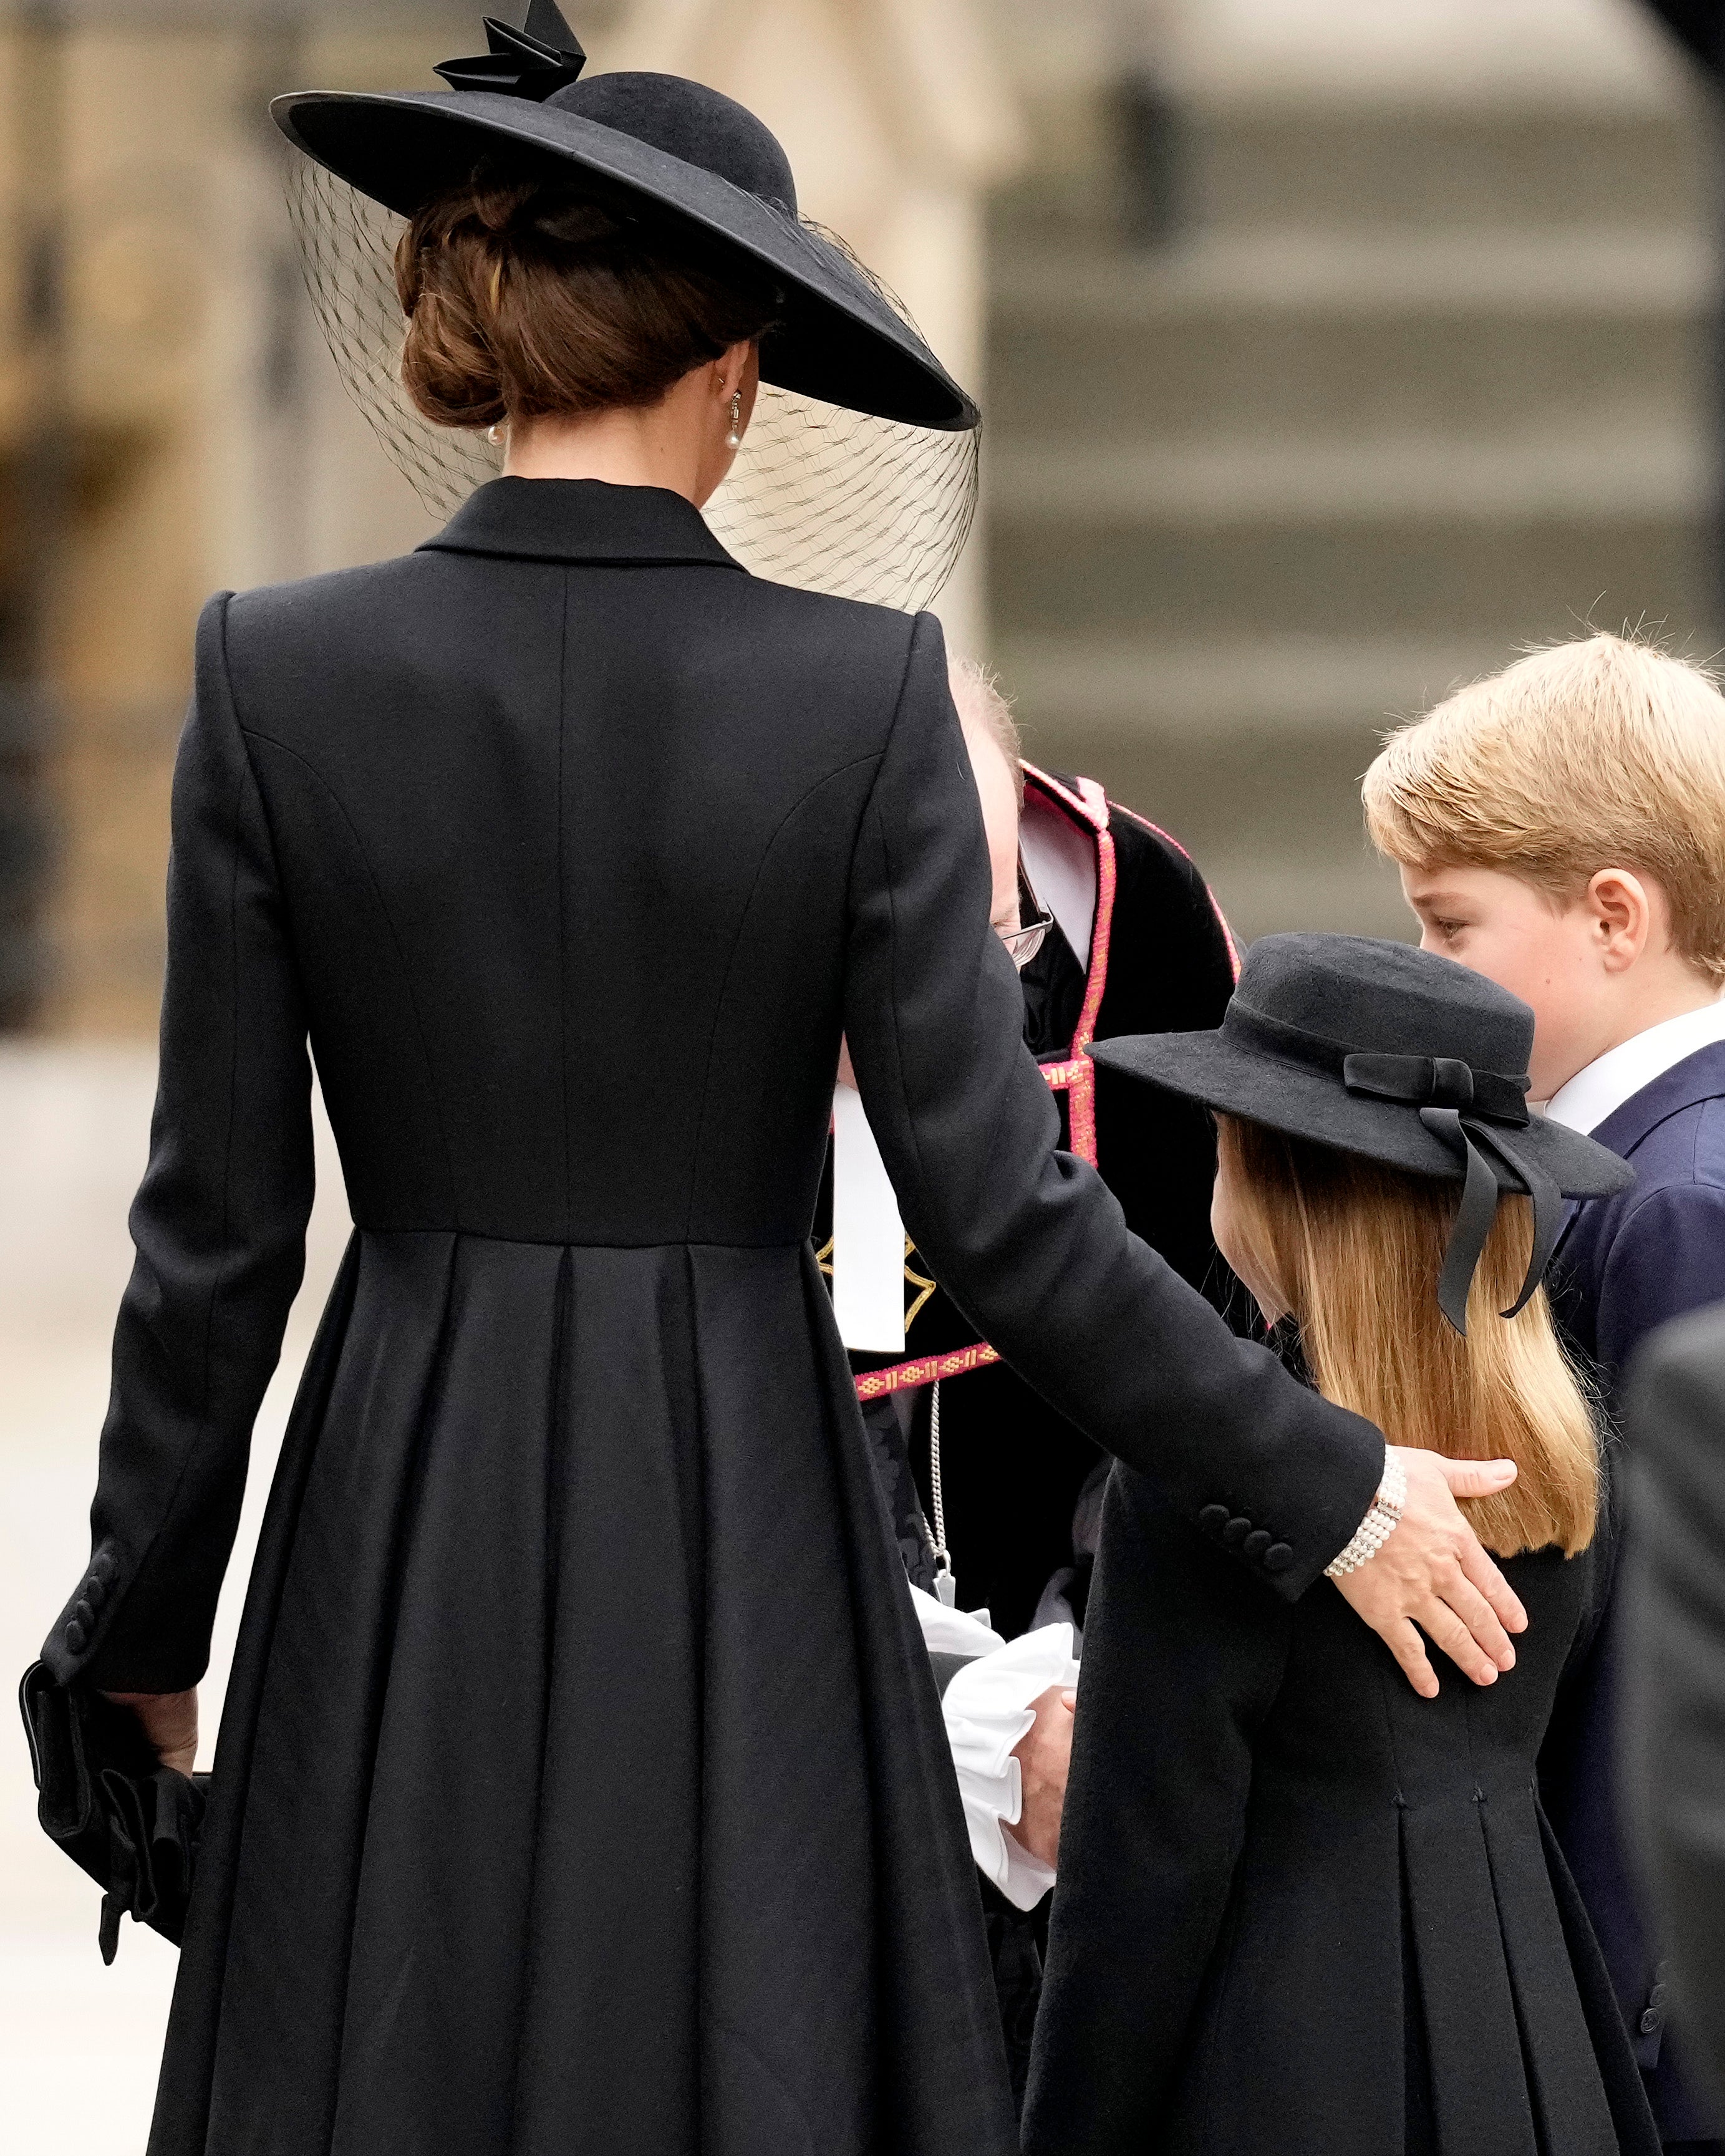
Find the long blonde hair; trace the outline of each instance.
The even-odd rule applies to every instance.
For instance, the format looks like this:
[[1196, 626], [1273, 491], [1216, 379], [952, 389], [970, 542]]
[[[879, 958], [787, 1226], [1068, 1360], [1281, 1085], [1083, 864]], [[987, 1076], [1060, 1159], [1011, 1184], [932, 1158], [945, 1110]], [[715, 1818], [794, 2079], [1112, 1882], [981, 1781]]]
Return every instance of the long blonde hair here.
[[1463, 1501], [1481, 1542], [1502, 1556], [1556, 1545], [1571, 1557], [1593, 1540], [1599, 1501], [1598, 1436], [1583, 1387], [1557, 1338], [1543, 1287], [1513, 1320], [1498, 1317], [1517, 1296], [1531, 1249], [1530, 1202], [1512, 1195], [1502, 1200], [1469, 1293], [1467, 1337], [1458, 1336], [1440, 1312], [1435, 1288], [1459, 1199], [1460, 1183], [1412, 1174], [1226, 1115], [1219, 1116], [1219, 1149], [1239, 1232], [1297, 1322], [1307, 1365], [1323, 1395], [1373, 1420], [1392, 1443], [1426, 1447], [1457, 1458], [1512, 1458], [1520, 1474], [1507, 1492]]

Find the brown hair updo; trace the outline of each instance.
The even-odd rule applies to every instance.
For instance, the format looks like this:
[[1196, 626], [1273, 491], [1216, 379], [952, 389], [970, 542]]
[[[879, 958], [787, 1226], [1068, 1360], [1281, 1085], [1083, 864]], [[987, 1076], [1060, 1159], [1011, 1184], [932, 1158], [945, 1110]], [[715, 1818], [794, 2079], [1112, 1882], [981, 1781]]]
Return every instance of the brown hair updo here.
[[434, 424], [480, 429], [500, 422], [655, 404], [680, 377], [741, 341], [757, 339], [773, 319], [769, 298], [680, 258], [672, 242], [628, 224], [571, 192], [538, 182], [492, 182], [481, 172], [471, 185], [434, 198], [414, 215], [395, 248], [396, 290], [408, 321], [400, 366], [402, 383], [418, 409]]

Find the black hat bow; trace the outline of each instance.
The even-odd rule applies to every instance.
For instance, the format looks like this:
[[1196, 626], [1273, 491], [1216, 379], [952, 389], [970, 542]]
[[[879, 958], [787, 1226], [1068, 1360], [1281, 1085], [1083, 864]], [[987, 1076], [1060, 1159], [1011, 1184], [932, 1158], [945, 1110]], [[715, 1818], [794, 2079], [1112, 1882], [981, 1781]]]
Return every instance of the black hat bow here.
[[1501, 1189], [1486, 1153], [1493, 1152], [1520, 1178], [1533, 1205], [1534, 1233], [1527, 1270], [1516, 1301], [1499, 1315], [1511, 1319], [1526, 1306], [1543, 1278], [1562, 1227], [1562, 1196], [1556, 1181], [1505, 1132], [1529, 1127], [1527, 1075], [1510, 1078], [1448, 1058], [1356, 1053], [1344, 1056], [1342, 1076], [1349, 1093], [1417, 1106], [1420, 1121], [1464, 1163], [1465, 1177], [1461, 1199], [1445, 1251], [1438, 1290], [1440, 1306], [1455, 1329], [1465, 1335], [1467, 1294], [1497, 1212]]
[[1224, 1016], [1223, 1034], [1251, 1041], [1271, 1053], [1339, 1075], [1348, 1095], [1416, 1108], [1421, 1122], [1462, 1163], [1464, 1188], [1440, 1276], [1439, 1305], [1455, 1331], [1465, 1335], [1468, 1292], [1497, 1213], [1501, 1183], [1486, 1155], [1495, 1153], [1519, 1180], [1534, 1205], [1534, 1235], [1528, 1267], [1518, 1296], [1502, 1317], [1514, 1317], [1527, 1304], [1541, 1281], [1562, 1227], [1562, 1194], [1555, 1179], [1507, 1133], [1529, 1127], [1528, 1074], [1511, 1075], [1476, 1068], [1459, 1058], [1357, 1050], [1252, 1009], [1237, 997]]
[[490, 16], [484, 18], [489, 50], [484, 54], [445, 61], [434, 70], [454, 90], [516, 95], [538, 103], [578, 80], [588, 58], [554, 0], [531, 0], [524, 27], [520, 29]]

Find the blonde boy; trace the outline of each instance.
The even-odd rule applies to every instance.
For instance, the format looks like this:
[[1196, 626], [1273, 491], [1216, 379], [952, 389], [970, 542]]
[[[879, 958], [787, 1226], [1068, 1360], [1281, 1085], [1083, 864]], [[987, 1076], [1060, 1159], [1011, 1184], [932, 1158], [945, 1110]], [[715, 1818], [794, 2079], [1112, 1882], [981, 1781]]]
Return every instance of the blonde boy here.
[[1598, 1059], [1661, 1023], [1713, 1007], [1725, 981], [1725, 699], [1703, 671], [1649, 646], [1603, 634], [1534, 652], [1497, 676], [1466, 688], [1390, 738], [1366, 774], [1363, 794], [1372, 839], [1401, 869], [1404, 893], [1422, 924], [1422, 943], [1484, 972], [1533, 1004], [1538, 1021], [1532, 1095], [1548, 1101]]
[[[1609, 1408], [1633, 1348], [1664, 1320], [1725, 1296], [1725, 698], [1705, 671], [1645, 644], [1603, 634], [1535, 652], [1494, 677], [1466, 688], [1390, 737], [1363, 783], [1368, 829], [1398, 867], [1425, 946], [1478, 970], [1527, 1001], [1537, 1015], [1531, 1093], [1549, 1112], [1632, 1159], [1638, 1179], [1627, 1193], [1576, 1208], [1548, 1276], [1554, 1312], [1573, 1348], [1600, 1373]], [[1542, 1760], [1542, 1789], [1609, 1966], [1666, 2147], [1718, 2152], [1722, 2124], [1685, 2085], [1665, 2029], [1668, 2004], [1636, 1877], [1619, 1823], [1614, 1785], [1620, 1693], [1616, 1625], [1609, 1610]]]

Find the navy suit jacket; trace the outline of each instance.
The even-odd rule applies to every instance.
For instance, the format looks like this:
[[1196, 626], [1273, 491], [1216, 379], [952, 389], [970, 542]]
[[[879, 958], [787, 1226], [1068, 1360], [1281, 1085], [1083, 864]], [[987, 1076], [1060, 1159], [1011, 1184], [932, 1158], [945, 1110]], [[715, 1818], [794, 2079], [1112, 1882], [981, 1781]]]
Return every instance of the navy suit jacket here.
[[[1637, 1181], [1623, 1193], [1575, 1204], [1552, 1264], [1548, 1281], [1556, 1319], [1571, 1345], [1597, 1373], [1614, 1431], [1620, 1427], [1619, 1391], [1630, 1356], [1644, 1337], [1667, 1320], [1725, 1297], [1725, 1042], [1701, 1048], [1634, 1095], [1592, 1132], [1594, 1138], [1634, 1163]], [[1541, 1759], [1541, 1787], [1546, 1806], [1599, 1938], [1663, 2137], [1671, 2141], [1720, 2134], [1725, 2122], [1703, 2116], [1686, 2088], [1667, 2040], [1660, 1947], [1643, 1918], [1645, 1902], [1620, 1815], [1616, 1768], [1622, 1636], [1614, 1599], [1587, 1654], [1564, 1688]]]

